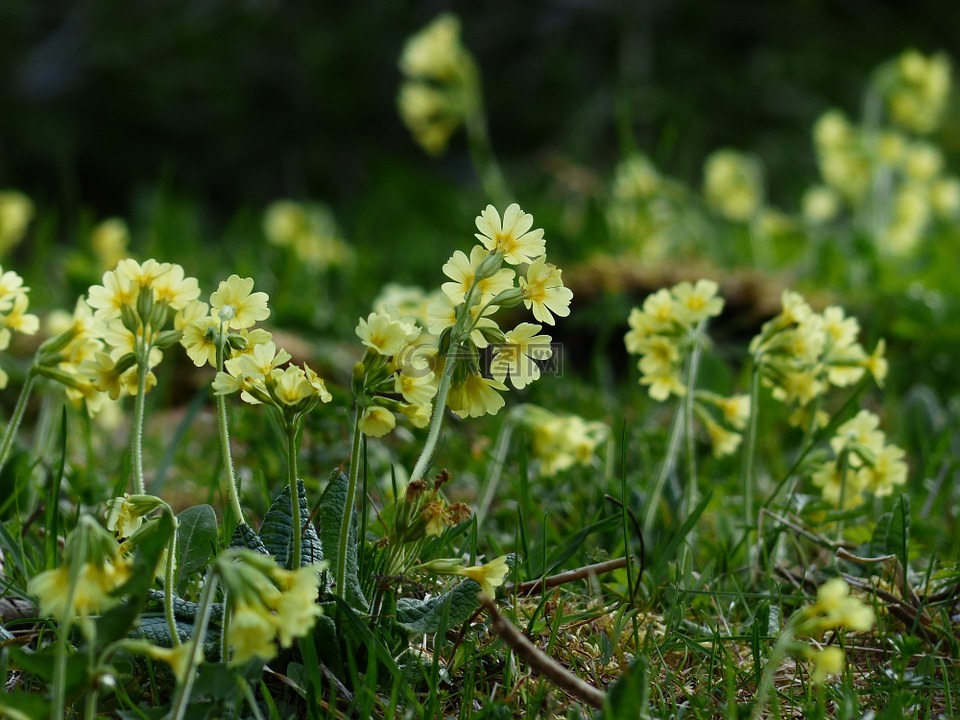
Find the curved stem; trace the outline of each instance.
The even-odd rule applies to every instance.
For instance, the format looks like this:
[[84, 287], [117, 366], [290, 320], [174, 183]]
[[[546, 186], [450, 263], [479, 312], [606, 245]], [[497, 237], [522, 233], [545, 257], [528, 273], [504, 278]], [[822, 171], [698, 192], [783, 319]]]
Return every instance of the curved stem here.
[[7, 460], [15, 438], [23, 418], [36, 375], [32, 366], [27, 374], [26, 379], [16, 405], [0, 442], [0, 472], [3, 468]]
[[[239, 490], [233, 464], [229, 438], [226, 399], [224, 395], [217, 395], [216, 399], [219, 435], [224, 467], [227, 475], [227, 483], [228, 495], [231, 507], [239, 523], [244, 523], [245, 521], [239, 498]], [[217, 371], [222, 372], [224, 368], [225, 353], [224, 340], [224, 324], [221, 318], [218, 338], [217, 359]]]
[[286, 428], [287, 440], [288, 468], [288, 479], [292, 508], [292, 556], [290, 560], [290, 570], [300, 569], [302, 548], [302, 523], [298, 484], [297, 467], [297, 455], [298, 451], [297, 440], [297, 420], [289, 420], [284, 423]]
[[666, 480], [673, 471], [684, 431], [684, 413], [678, 410], [674, 418], [670, 433], [666, 455], [661, 465], [653, 488], [647, 500], [647, 506], [644, 514], [643, 527], [644, 534], [648, 533], [652, 526]]
[[355, 502], [355, 497], [360, 464], [360, 450], [362, 438], [362, 433], [360, 429], [360, 422], [362, 415], [362, 409], [358, 406], [355, 412], [350, 466], [347, 489], [339, 536], [336, 575], [337, 590], [341, 597], [344, 597], [346, 571], [347, 547], [349, 540], [349, 530]]
[[758, 362], [754, 359], [751, 370], [750, 397], [750, 417], [747, 425], [743, 457], [741, 468], [741, 484], [743, 496], [743, 520], [748, 532], [754, 521], [753, 515], [754, 475], [754, 461], [759, 410], [758, 404], [760, 375]]
[[170, 720], [182, 720], [187, 708], [195, 676], [196, 659], [202, 647], [202, 639], [205, 635], [213, 604], [213, 600], [218, 581], [218, 571], [214, 565], [207, 573], [191, 640], [190, 654], [183, 682], [177, 686], [175, 695], [171, 705]]
[[434, 402], [433, 412], [427, 438], [421, 453], [408, 481], [413, 482], [421, 479], [432, 461], [435, 448], [438, 440], [446, 406], [447, 397], [452, 383], [453, 374], [456, 364], [448, 354], [444, 370]]

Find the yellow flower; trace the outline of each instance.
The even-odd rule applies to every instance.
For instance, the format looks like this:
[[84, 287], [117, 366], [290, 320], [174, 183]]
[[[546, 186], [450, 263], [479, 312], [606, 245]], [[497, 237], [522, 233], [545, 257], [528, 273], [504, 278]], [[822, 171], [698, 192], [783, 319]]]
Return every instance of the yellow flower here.
[[513, 203], [506, 209], [502, 222], [499, 213], [491, 204], [476, 218], [476, 226], [480, 232], [476, 234], [477, 239], [490, 251], [503, 253], [505, 262], [514, 265], [525, 263], [531, 263], [546, 252], [542, 229], [531, 230], [533, 223], [533, 216], [522, 211], [517, 203]]
[[273, 641], [276, 631], [273, 618], [266, 608], [260, 605], [237, 601], [233, 607], [228, 632], [228, 641], [233, 650], [230, 664], [239, 665], [255, 657], [265, 661], [272, 659], [277, 651]]
[[102, 268], [113, 268], [126, 256], [129, 242], [129, 231], [125, 222], [117, 218], [108, 218], [97, 225], [93, 230], [90, 238], [91, 246]]
[[477, 417], [487, 414], [495, 415], [506, 403], [497, 391], [507, 391], [507, 386], [495, 379], [486, 378], [478, 374], [469, 374], [462, 382], [453, 386], [448, 395], [448, 405], [453, 412], [461, 418], [470, 417]]
[[863, 361], [863, 365], [874, 378], [878, 385], [882, 386], [888, 371], [888, 361], [884, 358], [885, 350], [885, 340], [881, 339], [878, 342], [874, 352]]
[[680, 378], [678, 370], [677, 371], [663, 372], [657, 374], [643, 375], [640, 380], [640, 384], [649, 386], [649, 394], [651, 398], [661, 402], [666, 400], [671, 393], [681, 397], [685, 395], [687, 391]]
[[416, 339], [420, 331], [414, 324], [398, 319], [388, 312], [371, 312], [366, 319], [361, 318], [355, 332], [363, 344], [383, 356], [394, 356], [408, 343]]
[[[457, 250], [443, 266], [443, 273], [453, 281], [442, 284], [441, 289], [455, 306], [464, 301], [466, 294], [474, 282], [478, 268], [490, 253], [478, 245], [472, 248], [469, 258], [461, 251]], [[477, 282], [480, 303], [485, 304], [499, 293], [514, 287], [515, 272], [508, 268], [501, 268], [494, 275], [483, 278]]]
[[719, 424], [706, 418], [704, 422], [710, 438], [712, 449], [712, 454], [716, 457], [720, 457], [733, 454], [739, 446], [742, 440], [741, 434], [727, 430]]
[[501, 556], [481, 566], [459, 568], [455, 573], [471, 579], [480, 584], [483, 594], [490, 598], [495, 597], [495, 589], [503, 584], [509, 572], [509, 567], [506, 561], [506, 556]]
[[[843, 450], [847, 448], [860, 452], [875, 454], [880, 452], [885, 442], [885, 434], [879, 430], [879, 417], [867, 410], [861, 410], [855, 417], [840, 425], [837, 429], [835, 437], [831, 439], [830, 444], [835, 454], [840, 455]], [[848, 461], [853, 467], [859, 466], [862, 461], [858, 455], [851, 455]]]
[[396, 419], [393, 413], [389, 410], [380, 406], [373, 405], [365, 408], [359, 424], [360, 429], [365, 435], [378, 438], [383, 436], [392, 431], [396, 425]]
[[29, 305], [28, 297], [24, 292], [15, 296], [12, 307], [6, 316], [0, 315], [0, 324], [3, 328], [21, 333], [27, 335], [33, 335], [39, 330], [39, 320], [37, 316], [26, 312]]
[[828, 222], [836, 218], [840, 210], [840, 198], [834, 190], [824, 185], [818, 185], [808, 189], [804, 194], [801, 203], [803, 217], [812, 224], [820, 224]]
[[436, 394], [438, 389], [434, 373], [429, 370], [409, 373], [401, 371], [395, 375], [395, 392], [401, 394], [406, 402], [416, 405], [428, 404]]
[[106, 517], [108, 530], [115, 532], [121, 540], [129, 537], [140, 528], [143, 522], [143, 517], [137, 510], [135, 506], [128, 501], [129, 495], [125, 493], [123, 497], [112, 498], [106, 501], [107, 509]]
[[408, 40], [403, 50], [399, 64], [402, 73], [407, 76], [428, 78], [441, 82], [449, 82], [458, 78], [464, 72], [464, 51], [460, 41], [460, 23], [456, 16], [450, 13], [443, 13], [427, 26]]
[[108, 394], [112, 400], [117, 400], [124, 391], [124, 386], [121, 382], [121, 372], [119, 372], [115, 362], [109, 354], [101, 352], [97, 352], [94, 357], [82, 363], [81, 369], [84, 374], [91, 379], [94, 386], [100, 391]]
[[535, 319], [551, 325], [555, 324], [554, 315], [566, 317], [570, 314], [569, 306], [573, 296], [573, 292], [564, 286], [561, 277], [562, 271], [554, 265], [546, 262], [545, 256], [541, 256], [528, 267], [526, 278], [521, 277], [519, 281], [525, 307], [532, 310]]
[[0, 253], [6, 252], [10, 248], [19, 243], [23, 238], [30, 221], [34, 214], [34, 207], [32, 201], [25, 195], [16, 191], [5, 191], [0, 193]]
[[[433, 335], [439, 336], [447, 329], [455, 326], [457, 318], [457, 308], [445, 294], [441, 294], [427, 306], [427, 331]], [[475, 326], [470, 335], [470, 340], [479, 348], [487, 347], [489, 343], [484, 335], [483, 330], [497, 331], [498, 327], [495, 321], [489, 317], [499, 309], [499, 306], [474, 304], [469, 309], [470, 316], [474, 321]], [[476, 319], [482, 310], [483, 316]]]
[[208, 315], [188, 323], [183, 327], [180, 341], [188, 356], [198, 368], [208, 364], [215, 367], [217, 362], [217, 338], [219, 330], [219, 319]]
[[211, 312], [224, 320], [227, 327], [234, 329], [241, 329], [250, 327], [259, 321], [267, 319], [271, 313], [267, 305], [268, 295], [263, 292], [251, 292], [255, 281], [251, 278], [241, 278], [235, 274], [220, 283], [217, 290], [210, 297]]
[[[191, 666], [191, 652], [194, 648], [193, 643], [185, 642], [174, 648], [168, 648], [160, 647], [151, 643], [144, 643], [142, 651], [152, 659], [161, 661], [169, 665], [177, 681], [181, 683], [185, 681], [187, 676], [187, 671]], [[204, 659], [202, 645], [197, 645], [192, 665], [195, 669]]]
[[695, 324], [705, 319], [719, 315], [722, 310], [724, 302], [722, 298], [717, 297], [718, 284], [714, 281], [703, 279], [699, 279], [695, 285], [685, 281], [678, 284], [672, 288], [672, 292], [677, 302], [684, 321], [689, 324]]
[[121, 311], [124, 307], [132, 307], [136, 301], [138, 289], [127, 277], [119, 274], [115, 271], [108, 271], [103, 274], [102, 285], [94, 285], [89, 288], [87, 302], [90, 307], [94, 309], [96, 318], [113, 318], [120, 317]]
[[884, 445], [875, 455], [871, 463], [865, 463], [858, 472], [859, 479], [870, 492], [879, 497], [890, 495], [895, 487], [907, 483], [907, 465], [904, 461], [905, 452], [895, 445]]
[[811, 628], [816, 632], [844, 628], [856, 631], [865, 631], [874, 626], [874, 612], [870, 607], [857, 598], [850, 595], [850, 586], [842, 578], [832, 578], [818, 588], [817, 602], [803, 610], [808, 619], [802, 627], [804, 632]]
[[432, 405], [428, 403], [424, 404], [410, 404], [402, 406], [400, 411], [410, 422], [415, 428], [425, 428], [429, 424], [432, 414]]
[[310, 565], [291, 571], [276, 569], [272, 574], [280, 592], [279, 596], [275, 596], [270, 603], [276, 614], [273, 618], [281, 646], [287, 648], [291, 646], [294, 639], [306, 635], [315, 625], [317, 617], [323, 614], [322, 608], [317, 602], [320, 580], [320, 565]]
[[282, 405], [294, 406], [301, 402], [314, 396], [314, 389], [307, 380], [305, 372], [298, 366], [290, 365], [283, 369], [277, 368], [270, 372], [270, 376], [273, 386], [273, 395]]
[[497, 347], [490, 369], [492, 377], [504, 383], [508, 377], [515, 388], [520, 389], [539, 378], [540, 368], [537, 361], [546, 360], [553, 355], [550, 336], [537, 334], [541, 329], [540, 325], [529, 323], [520, 323], [516, 328], [506, 333], [504, 342]]
[[200, 291], [197, 279], [192, 277], [185, 277], [184, 269], [179, 264], [170, 264], [167, 271], [157, 277], [152, 286], [154, 293], [155, 300], [165, 304], [175, 310], [181, 310], [199, 298]]
[[811, 648], [804, 653], [805, 658], [814, 663], [814, 669], [811, 678], [814, 683], [823, 683], [826, 679], [827, 675], [837, 675], [843, 672], [845, 659], [843, 650], [835, 646], [829, 646], [824, 648], [815, 650]]
[[310, 385], [314, 393], [322, 403], [327, 403], [332, 400], [332, 396], [327, 389], [324, 380], [314, 371], [304, 363], [303, 367], [306, 379]]
[[42, 613], [54, 617], [62, 622], [71, 616], [87, 617], [115, 606], [122, 598], [109, 594], [128, 580], [131, 574], [131, 562], [127, 559], [120, 559], [115, 563], [106, 558], [101, 564], [84, 563], [79, 570], [72, 603], [68, 603], [70, 566], [64, 564], [55, 569], [42, 572], [31, 579], [28, 584], [28, 592], [38, 597]]

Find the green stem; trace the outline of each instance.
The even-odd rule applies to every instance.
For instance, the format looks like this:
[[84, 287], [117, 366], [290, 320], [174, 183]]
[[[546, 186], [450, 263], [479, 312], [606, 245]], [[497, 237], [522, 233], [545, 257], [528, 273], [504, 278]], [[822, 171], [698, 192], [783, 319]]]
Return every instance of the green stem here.
[[421, 453], [408, 481], [413, 482], [422, 479], [433, 459], [433, 455], [439, 436], [445, 412], [447, 398], [452, 382], [453, 375], [456, 364], [449, 352], [445, 365], [443, 373], [434, 402], [433, 412], [427, 438]]
[[97, 713], [98, 698], [100, 682], [95, 678], [96, 664], [95, 650], [96, 646], [95, 637], [90, 637], [87, 646], [87, 660], [88, 666], [87, 671], [89, 677], [95, 677], [93, 687], [86, 696], [84, 716], [85, 720], [95, 720]]
[[673, 471], [684, 432], [684, 412], [678, 411], [675, 415], [671, 428], [666, 455], [661, 465], [653, 487], [648, 498], [643, 523], [643, 531], [645, 535], [649, 533], [653, 523], [666, 480]]
[[134, 488], [135, 494], [146, 494], [143, 470], [142, 450], [145, 407], [146, 381], [149, 372], [148, 361], [150, 349], [149, 344], [144, 341], [137, 359], [138, 377], [138, 385], [134, 408], [134, 417], [131, 435], [131, 447], [132, 469]]
[[[698, 498], [698, 481], [695, 452], [694, 419], [694, 406], [696, 387], [696, 383], [702, 351], [702, 334], [705, 321], [700, 321], [694, 333], [694, 345], [688, 360], [685, 386], [687, 391], [683, 401], [684, 428], [687, 472], [688, 478], [685, 495], [685, 506], [683, 510], [683, 516], [688, 516], [696, 506]], [[695, 529], [690, 537], [690, 543], [694, 545]]]
[[22, 421], [33, 385], [36, 379], [35, 370], [32, 366], [27, 374], [25, 381], [16, 405], [0, 442], [0, 472], [5, 465], [20, 425]]
[[218, 572], [215, 565], [207, 573], [191, 640], [190, 657], [183, 682], [177, 686], [173, 701], [171, 705], [170, 720], [182, 720], [187, 708], [195, 676], [195, 669], [196, 659], [208, 626], [218, 581]]
[[[752, 720], [758, 720], [763, 716], [763, 712], [766, 707], [768, 696], [773, 686], [775, 676], [779, 669], [781, 662], [789, 647], [794, 642], [795, 628], [793, 622], [789, 622], [780, 634], [774, 647], [767, 659], [756, 694], [751, 716]], [[755, 662], [759, 662], [759, 658], [755, 658]]]
[[745, 435], [743, 457], [741, 467], [741, 485], [743, 497], [743, 520], [748, 532], [754, 521], [753, 505], [754, 485], [754, 465], [759, 407], [759, 388], [760, 380], [759, 365], [754, 358], [751, 370], [750, 397], [750, 414]]
[[492, 461], [489, 465], [485, 483], [485, 491], [475, 514], [478, 527], [482, 524], [491, 505], [502, 474], [514, 429], [519, 418], [523, 411], [523, 405], [516, 407], [508, 414], [501, 427], [494, 448]]
[[[165, 616], [171, 636], [173, 647], [177, 647], [181, 644], [177, 630], [173, 606], [173, 578], [175, 561], [177, 546], [177, 533], [175, 529], [171, 534], [167, 549], [167, 555], [164, 582], [164, 610]], [[173, 522], [176, 523], [175, 517]]]
[[302, 549], [302, 522], [298, 488], [297, 461], [298, 448], [297, 443], [297, 420], [290, 420], [285, 422], [287, 438], [288, 470], [288, 479], [292, 508], [292, 555], [290, 569], [295, 570], [300, 569]]
[[[229, 438], [226, 399], [224, 395], [217, 395], [216, 400], [220, 442], [224, 466], [227, 476], [228, 497], [233, 511], [239, 523], [245, 522], [243, 513], [239, 498], [239, 490], [233, 464]], [[223, 336], [224, 326], [221, 318], [217, 354], [217, 372], [223, 372], [225, 351]]]
[[360, 450], [362, 438], [362, 433], [360, 429], [360, 422], [362, 415], [362, 409], [358, 406], [355, 413], [355, 417], [348, 484], [339, 535], [336, 579], [338, 592], [343, 598], [345, 590], [346, 578], [347, 547], [349, 540], [349, 530], [355, 502], [355, 497], [360, 465]]

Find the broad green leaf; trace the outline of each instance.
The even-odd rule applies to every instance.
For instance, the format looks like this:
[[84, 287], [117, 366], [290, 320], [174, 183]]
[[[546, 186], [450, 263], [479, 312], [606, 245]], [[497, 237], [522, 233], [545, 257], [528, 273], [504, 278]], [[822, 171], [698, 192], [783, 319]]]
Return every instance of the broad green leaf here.
[[472, 579], [465, 579], [448, 592], [428, 600], [420, 600], [409, 598], [398, 598], [396, 605], [396, 621], [403, 629], [414, 634], [433, 634], [445, 628], [455, 627], [469, 618], [479, 606], [477, 596], [481, 589], [480, 585]]
[[[346, 499], [348, 480], [347, 476], [341, 472], [335, 471], [321, 496], [318, 515], [318, 520], [320, 527], [322, 546], [328, 558], [337, 558], [340, 544], [339, 536]], [[351, 514], [348, 535], [348, 543], [346, 555], [346, 577], [339, 581], [337, 593], [347, 601], [351, 607], [360, 612], [368, 612], [369, 604], [363, 594], [358, 577], [358, 536], [356, 511]]]
[[240, 522], [236, 528], [231, 538], [229, 545], [229, 549], [248, 549], [266, 555], [270, 554], [259, 535], [253, 529], [250, 525], [245, 522]]
[[178, 523], [177, 562], [178, 577], [177, 586], [178, 592], [183, 593], [192, 574], [206, 567], [209, 560], [216, 551], [218, 530], [216, 514], [210, 505], [199, 505], [186, 509], [177, 516]]
[[[259, 535], [268, 553], [273, 556], [279, 566], [288, 568], [292, 544], [292, 505], [288, 484], [275, 498], [268, 511], [261, 526]], [[301, 567], [319, 562], [323, 559], [323, 548], [320, 538], [312, 522], [308, 521], [310, 513], [302, 480], [298, 480], [298, 493], [303, 534], [301, 540]]]
[[[145, 639], [161, 647], [172, 647], [172, 638], [166, 620], [163, 616], [150, 615], [142, 617], [139, 627], [130, 633], [130, 637]], [[215, 658], [219, 656], [219, 644], [220, 632], [214, 628], [209, 628], [203, 643], [204, 654], [209, 658]], [[185, 642], [191, 638], [193, 633], [193, 625], [177, 619], [176, 623], [177, 633], [181, 642]]]

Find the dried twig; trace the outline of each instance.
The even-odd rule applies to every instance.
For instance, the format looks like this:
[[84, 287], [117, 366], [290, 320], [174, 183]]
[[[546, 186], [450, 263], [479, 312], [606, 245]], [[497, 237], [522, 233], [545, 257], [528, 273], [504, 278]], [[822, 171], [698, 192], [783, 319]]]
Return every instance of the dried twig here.
[[596, 708], [601, 709], [604, 703], [605, 693], [584, 681], [559, 664], [539, 649], [524, 635], [500, 614], [495, 603], [485, 596], [480, 595], [480, 602], [490, 615], [493, 622], [490, 629], [504, 641], [520, 659], [527, 663], [534, 671], [543, 676], [571, 695]]
[[616, 559], [586, 566], [550, 576], [516, 584], [507, 583], [504, 588], [509, 592], [514, 592], [518, 595], [529, 595], [564, 584], [626, 567], [629, 558], [622, 557]]

